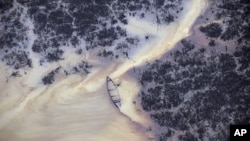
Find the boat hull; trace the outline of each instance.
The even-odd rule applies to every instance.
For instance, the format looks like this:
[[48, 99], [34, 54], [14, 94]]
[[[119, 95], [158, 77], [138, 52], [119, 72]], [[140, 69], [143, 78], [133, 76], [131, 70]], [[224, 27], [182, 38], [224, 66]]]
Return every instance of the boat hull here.
[[117, 88], [117, 86], [113, 81], [111, 78], [107, 77], [106, 80], [106, 84], [108, 93], [111, 100], [116, 107], [120, 108], [121, 106], [121, 101], [119, 92]]

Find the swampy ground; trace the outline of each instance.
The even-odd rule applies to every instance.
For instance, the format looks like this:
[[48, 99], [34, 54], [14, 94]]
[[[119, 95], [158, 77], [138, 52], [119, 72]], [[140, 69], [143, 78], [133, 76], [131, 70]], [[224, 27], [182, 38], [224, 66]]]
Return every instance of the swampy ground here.
[[[130, 140], [137, 141], [155, 140], [159, 141], [172, 140], [205, 140], [226, 138], [228, 132], [223, 132], [230, 123], [250, 123], [247, 117], [249, 101], [249, 46], [248, 41], [249, 35], [245, 31], [249, 26], [247, 11], [250, 4], [243, 1], [238, 3], [239, 7], [231, 10], [234, 2], [223, 3], [210, 0], [199, 0], [149, 1], [145, 0], [135, 1], [79, 1], [73, 0], [28, 2], [23, 0], [0, 1], [1, 10], [0, 39], [2, 43], [0, 47], [1, 62], [0, 67], [0, 140], [9, 141], [39, 141], [46, 140], [61, 141], [84, 140], [89, 141]], [[117, 83], [122, 105], [120, 109], [116, 108], [110, 99], [106, 89], [106, 79], [107, 75]], [[233, 18], [238, 18], [238, 16], [222, 16], [229, 11], [230, 15], [245, 14], [240, 23], [231, 22]], [[230, 26], [238, 26], [241, 25], [238, 32], [234, 31]], [[231, 89], [224, 87], [232, 85]]]

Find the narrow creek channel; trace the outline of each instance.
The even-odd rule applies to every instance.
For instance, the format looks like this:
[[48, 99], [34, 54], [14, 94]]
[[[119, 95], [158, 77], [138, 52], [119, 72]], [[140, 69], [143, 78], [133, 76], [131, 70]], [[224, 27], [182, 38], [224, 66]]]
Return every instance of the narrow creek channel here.
[[[77, 76], [70, 76], [66, 78], [63, 76], [57, 76], [55, 83], [47, 87], [43, 86], [39, 87], [32, 86], [33, 78], [28, 78], [40, 73], [41, 69], [33, 70], [31, 75], [13, 80], [9, 80], [7, 84], [1, 84], [2, 93], [6, 93], [6, 95], [1, 95], [0, 110], [0, 140], [11, 141], [46, 141], [50, 140], [57, 141], [75, 141], [79, 140], [94, 141], [108, 141], [113, 140], [126, 141], [130, 140], [139, 141], [153, 140], [151, 135], [146, 132], [146, 129], [152, 124], [151, 121], [137, 111], [133, 104], [133, 100], [140, 90], [140, 86], [137, 81], [128, 71], [143, 64], [148, 61], [152, 61], [161, 58], [167, 52], [173, 48], [178, 41], [190, 35], [190, 30], [196, 19], [203, 11], [206, 7], [206, 0], [188, 0], [185, 4], [183, 14], [174, 22], [167, 26], [160, 26], [159, 28], [155, 25], [143, 21], [139, 21], [132, 18], [128, 19], [127, 31], [132, 34], [139, 34], [142, 32], [154, 34], [155, 38], [134, 50], [130, 57], [134, 60], [115, 60], [103, 62], [95, 56], [88, 55], [87, 60], [94, 62], [94, 68], [89, 75], [84, 78]], [[107, 93], [105, 84], [107, 75], [116, 82], [121, 82], [121, 86], [118, 88], [120, 93], [122, 106], [118, 110], [110, 100]], [[6, 70], [0, 66], [0, 72], [4, 74]], [[6, 76], [2, 75], [0, 80], [4, 80]], [[58, 63], [57, 66], [65, 65]]]

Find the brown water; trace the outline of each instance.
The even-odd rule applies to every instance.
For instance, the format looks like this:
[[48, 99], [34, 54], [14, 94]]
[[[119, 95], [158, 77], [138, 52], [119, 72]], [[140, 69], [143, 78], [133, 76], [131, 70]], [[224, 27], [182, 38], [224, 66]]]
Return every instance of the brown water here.
[[[136, 61], [126, 60], [115, 60], [108, 62], [102, 62], [96, 57], [91, 55], [79, 56], [72, 55], [71, 51], [66, 52], [66, 56], [65, 60], [59, 63], [49, 64], [45, 66], [41, 66], [37, 63], [34, 64], [34, 69], [29, 70], [25, 70], [28, 74], [18, 78], [9, 78], [8, 70], [5, 69], [1, 63], [0, 67], [0, 82], [1, 80], [0, 89], [0, 141], [79, 141], [108, 141], [113, 140], [126, 141], [130, 140], [137, 141], [147, 141], [152, 136], [145, 130], [151, 125], [151, 121], [137, 111], [132, 102], [139, 91], [140, 86], [134, 78], [126, 72], [136, 66], [144, 65], [146, 61], [151, 61], [161, 57], [165, 53], [174, 47], [177, 42], [189, 35], [189, 30], [196, 19], [206, 7], [205, 0], [190, 0], [185, 4], [183, 15], [175, 22], [167, 26], [161, 26], [157, 31], [157, 25], [131, 18], [126, 30], [132, 34], [142, 34], [149, 33], [156, 37], [144, 45], [133, 51], [131, 57]], [[89, 75], [81, 77], [75, 75], [66, 77], [62, 74], [57, 75], [56, 82], [49, 86], [43, 86], [39, 81], [43, 75], [59, 66], [66, 66], [72, 63], [72, 60], [81, 60], [84, 58], [92, 63], [94, 67]], [[123, 83], [119, 88], [122, 101], [122, 106], [120, 110], [113, 105], [108, 96], [105, 85], [106, 76], [110, 76], [114, 81]], [[35, 54], [33, 56], [35, 61]]]

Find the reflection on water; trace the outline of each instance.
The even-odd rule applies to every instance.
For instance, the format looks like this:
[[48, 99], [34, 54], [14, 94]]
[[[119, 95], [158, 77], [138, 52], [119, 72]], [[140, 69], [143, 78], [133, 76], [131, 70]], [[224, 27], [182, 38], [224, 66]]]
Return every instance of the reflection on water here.
[[[44, 72], [48, 72], [54, 68], [64, 65], [66, 66], [72, 58], [77, 59], [72, 56], [68, 55], [68, 59], [63, 62], [49, 66], [38, 66], [32, 70], [26, 70], [29, 75], [25, 75], [19, 78], [8, 78], [9, 75], [2, 65], [0, 67], [0, 73], [5, 75], [0, 76], [1, 83], [0, 86], [1, 90], [0, 97], [0, 140], [9, 141], [45, 141], [43, 140], [64, 141], [82, 140], [91, 141], [108, 141], [113, 140], [126, 141], [130, 140], [137, 141], [145, 141], [150, 139], [150, 134], [146, 132], [145, 128], [148, 128], [152, 123], [143, 115], [138, 112], [133, 104], [133, 100], [139, 91], [140, 87], [135, 78], [126, 72], [136, 66], [141, 65], [148, 61], [159, 58], [166, 52], [172, 48], [180, 40], [188, 35], [189, 29], [202, 10], [205, 5], [203, 0], [190, 0], [186, 6], [186, 10], [180, 19], [166, 27], [162, 26], [157, 32], [153, 33], [157, 25], [152, 25], [149, 29], [149, 23], [138, 22], [131, 18], [126, 30], [134, 34], [143, 32], [153, 34], [156, 38], [135, 50], [134, 51], [132, 57], [135, 61], [127, 60], [114, 60], [111, 62], [100, 62], [99, 58], [89, 55], [86, 59], [90, 60], [94, 62], [94, 67], [89, 75], [81, 77], [74, 75], [66, 77], [61, 74], [57, 75], [55, 84], [48, 86], [44, 86], [38, 83], [39, 75]], [[110, 76], [113, 80], [123, 82], [119, 89], [122, 101], [122, 106], [120, 110], [113, 105], [108, 96], [105, 85], [106, 76]], [[136, 32], [136, 26], [140, 26], [140, 31]]]

